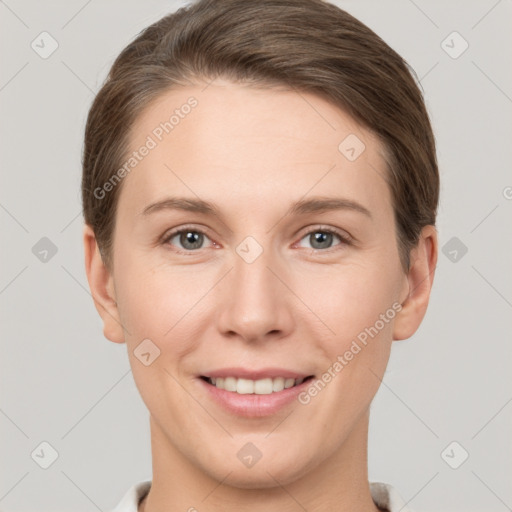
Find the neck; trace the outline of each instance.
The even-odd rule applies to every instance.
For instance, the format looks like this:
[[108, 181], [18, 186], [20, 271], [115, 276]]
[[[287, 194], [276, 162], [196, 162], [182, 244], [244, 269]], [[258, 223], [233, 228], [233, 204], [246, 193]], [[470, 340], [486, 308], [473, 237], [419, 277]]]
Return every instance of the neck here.
[[150, 417], [152, 447], [153, 477], [150, 492], [139, 506], [138, 512], [162, 512], [170, 510], [178, 510], [208, 512], [293, 512], [299, 507], [310, 512], [333, 510], [340, 512], [377, 512], [381, 510], [374, 503], [371, 497], [367, 471], [367, 450], [369, 413], [367, 410], [339, 449], [330, 457], [295, 481], [284, 486], [269, 476], [273, 485], [257, 489], [240, 488], [232, 486], [213, 478], [187, 458], [171, 443], [157, 423]]

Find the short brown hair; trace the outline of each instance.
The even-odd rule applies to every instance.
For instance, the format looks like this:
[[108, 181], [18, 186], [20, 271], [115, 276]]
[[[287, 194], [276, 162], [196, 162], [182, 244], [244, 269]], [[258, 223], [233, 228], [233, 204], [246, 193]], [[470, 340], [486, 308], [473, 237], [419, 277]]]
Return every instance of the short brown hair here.
[[435, 224], [439, 192], [439, 178], [434, 137], [422, 94], [407, 63], [374, 32], [348, 13], [322, 0], [200, 0], [164, 17], [141, 32], [117, 57], [105, 82], [95, 98], [87, 119], [83, 157], [82, 196], [84, 219], [93, 229], [105, 264], [110, 268], [112, 261], [112, 245], [117, 203], [122, 183], [100, 199], [94, 192], [113, 176], [122, 164], [128, 151], [130, 130], [137, 118], [153, 99], [177, 85], [185, 85], [221, 77], [237, 82], [268, 86], [281, 86], [318, 95], [341, 108], [378, 137], [386, 153], [387, 179], [392, 195], [400, 257], [404, 269], [409, 268], [409, 254], [424, 226]]

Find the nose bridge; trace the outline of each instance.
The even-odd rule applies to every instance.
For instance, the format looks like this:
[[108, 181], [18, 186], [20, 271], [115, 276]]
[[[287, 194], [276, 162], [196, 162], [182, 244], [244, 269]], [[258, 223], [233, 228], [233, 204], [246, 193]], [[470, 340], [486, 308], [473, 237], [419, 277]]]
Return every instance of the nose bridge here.
[[[264, 251], [253, 260], [248, 261], [238, 254], [235, 259], [233, 272], [234, 284], [234, 292], [239, 300], [248, 300], [268, 299], [272, 294], [273, 288], [275, 288], [275, 279], [270, 271], [268, 267], [272, 267], [272, 259], [269, 251]], [[269, 299], [264, 302], [269, 303]]]
[[255, 340], [275, 331], [284, 331], [289, 328], [290, 313], [287, 309], [286, 295], [282, 289], [282, 284], [268, 267], [278, 266], [271, 250], [264, 248], [252, 237], [248, 237], [236, 247], [233, 259], [233, 269], [231, 273], [231, 283], [228, 291], [229, 295], [222, 306], [223, 310], [221, 314], [221, 327], [224, 332], [233, 332], [248, 340]]

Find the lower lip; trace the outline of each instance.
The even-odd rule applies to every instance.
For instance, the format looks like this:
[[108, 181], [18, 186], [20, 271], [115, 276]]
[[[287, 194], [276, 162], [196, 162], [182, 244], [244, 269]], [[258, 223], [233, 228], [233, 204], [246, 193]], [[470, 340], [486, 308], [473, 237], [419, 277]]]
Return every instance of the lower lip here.
[[273, 415], [294, 401], [301, 392], [310, 385], [313, 378], [309, 378], [300, 384], [280, 391], [265, 395], [253, 394], [240, 394], [233, 392], [220, 389], [201, 378], [198, 379], [205, 390], [214, 401], [229, 412], [238, 416], [251, 417], [261, 417]]

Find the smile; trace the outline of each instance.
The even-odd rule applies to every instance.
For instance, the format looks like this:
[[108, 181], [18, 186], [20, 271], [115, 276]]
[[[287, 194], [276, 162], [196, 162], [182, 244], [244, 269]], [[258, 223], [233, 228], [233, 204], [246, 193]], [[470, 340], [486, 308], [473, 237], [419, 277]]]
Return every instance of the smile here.
[[267, 395], [280, 392], [286, 389], [300, 385], [306, 380], [310, 379], [314, 376], [309, 376], [305, 378], [297, 378], [297, 379], [281, 377], [271, 378], [265, 378], [257, 380], [243, 378], [239, 378], [232, 376], [224, 377], [210, 377], [202, 376], [201, 378], [216, 388], [239, 394], [246, 394]]
[[200, 384], [201, 392], [217, 406], [226, 412], [237, 417], [260, 418], [271, 416], [290, 406], [297, 401], [297, 396], [308, 387], [315, 376], [282, 369], [275, 369], [255, 371], [250, 371], [238, 368], [232, 368], [216, 371], [210, 371], [205, 375], [199, 375], [196, 381]]

